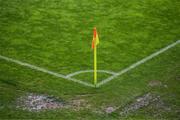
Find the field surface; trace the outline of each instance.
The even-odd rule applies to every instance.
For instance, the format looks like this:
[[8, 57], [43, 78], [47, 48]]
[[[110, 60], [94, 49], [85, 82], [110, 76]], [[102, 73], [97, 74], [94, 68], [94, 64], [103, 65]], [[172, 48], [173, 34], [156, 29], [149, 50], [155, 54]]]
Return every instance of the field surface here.
[[[180, 38], [180, 2], [176, 0], [88, 0], [90, 1], [83, 0], [0, 0], [0, 119], [62, 119], [66, 120], [75, 119], [96, 120], [141, 119], [179, 119], [180, 109], [180, 45], [178, 41]], [[93, 85], [93, 52], [91, 45], [93, 29], [96, 25], [99, 35], [100, 43], [97, 48], [98, 56], [98, 70], [103, 71], [108, 71], [114, 73], [118, 73], [122, 70], [150, 55], [176, 42], [174, 46], [146, 62], [129, 71], [117, 77], [97, 88], [86, 86], [62, 77], [58, 77], [35, 69], [15, 63], [13, 60], [17, 60], [21, 62], [36, 66], [64, 76], [80, 71], [84, 71], [88, 70], [92, 72], [82, 72], [71, 77], [74, 79]], [[67, 108], [41, 111], [36, 112], [27, 110], [17, 109], [17, 99], [28, 93], [32, 93], [52, 96], [63, 99], [64, 101], [79, 100], [85, 101], [84, 105], [77, 109], [71, 109]], [[154, 105], [154, 102], [128, 113], [125, 116], [120, 114], [124, 108], [133, 103], [140, 97], [148, 93], [158, 97], [163, 105]], [[98, 83], [113, 75], [105, 72], [98, 72]], [[113, 112], [108, 114], [106, 110], [110, 107], [115, 109]], [[154, 80], [158, 85], [150, 85]], [[5, 57], [12, 60], [3, 59]]]

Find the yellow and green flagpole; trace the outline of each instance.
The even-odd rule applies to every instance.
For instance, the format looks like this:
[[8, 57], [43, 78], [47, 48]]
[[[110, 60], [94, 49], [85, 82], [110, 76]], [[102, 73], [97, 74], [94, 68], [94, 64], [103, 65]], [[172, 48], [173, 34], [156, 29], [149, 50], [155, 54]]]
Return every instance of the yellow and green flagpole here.
[[92, 43], [92, 48], [94, 51], [94, 84], [96, 87], [97, 83], [97, 46], [99, 43], [99, 39], [98, 34], [96, 28], [94, 28], [93, 38]]
[[97, 83], [97, 49], [95, 48], [97, 48], [95, 44], [94, 49], [94, 83], [95, 87]]

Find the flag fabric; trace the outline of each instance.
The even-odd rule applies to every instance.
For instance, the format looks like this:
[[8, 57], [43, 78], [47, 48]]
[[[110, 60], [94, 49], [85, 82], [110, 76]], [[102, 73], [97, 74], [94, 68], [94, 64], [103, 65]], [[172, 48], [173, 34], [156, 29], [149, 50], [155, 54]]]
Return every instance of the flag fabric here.
[[92, 44], [92, 48], [93, 50], [95, 46], [99, 44], [99, 39], [98, 34], [96, 28], [96, 26], [93, 31], [93, 37]]

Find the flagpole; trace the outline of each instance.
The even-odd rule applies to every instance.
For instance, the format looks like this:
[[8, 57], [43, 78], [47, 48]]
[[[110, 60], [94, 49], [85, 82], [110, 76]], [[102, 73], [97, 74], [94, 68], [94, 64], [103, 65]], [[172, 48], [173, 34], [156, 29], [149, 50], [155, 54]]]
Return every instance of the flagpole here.
[[97, 83], [97, 56], [96, 45], [94, 45], [94, 83], [95, 87]]

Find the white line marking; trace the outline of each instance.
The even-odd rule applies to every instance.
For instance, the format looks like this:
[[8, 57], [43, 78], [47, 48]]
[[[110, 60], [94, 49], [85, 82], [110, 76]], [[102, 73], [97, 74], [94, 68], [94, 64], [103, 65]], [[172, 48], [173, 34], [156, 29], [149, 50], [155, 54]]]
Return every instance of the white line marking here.
[[89, 83], [84, 82], [73, 78], [67, 77], [64, 75], [56, 73], [57, 72], [50, 71], [46, 69], [39, 67], [38, 67], [34, 65], [29, 64], [24, 62], [19, 61], [11, 58], [0, 55], [0, 59], [1, 59], [11, 62], [18, 64], [22, 66], [24, 66], [35, 70], [50, 74], [51, 75], [62, 78], [75, 82], [86, 86], [93, 87], [94, 87], [94, 85]]
[[[78, 83], [83, 85], [91, 87], [95, 87], [94, 85], [86, 82], [82, 81], [72, 78], [71, 77], [78, 74], [88, 72], [93, 72], [93, 70], [77, 71], [77, 72], [66, 75], [61, 74], [51, 71], [48, 70], [40, 67], [23, 62], [7, 57], [0, 55], [0, 59], [4, 59], [4, 60], [18, 64], [35, 70], [50, 74], [51, 75], [62, 78]], [[126, 68], [123, 70], [117, 73], [111, 71], [99, 70], [97, 71], [107, 73], [109, 74], [112, 74], [112, 76], [104, 80], [97, 84], [97, 87], [99, 87], [108, 82], [121, 75], [138, 66], [155, 57], [169, 49], [180, 43], [180, 40], [177, 41], [171, 44], [164, 48], [163, 48], [147, 57], [133, 64], [127, 68]]]
[[[72, 73], [71, 73], [65, 76], [68, 78], [82, 73], [94, 72], [94, 70], [81, 70], [83, 71], [79, 71]], [[113, 75], [114, 75], [118, 74], [112, 71], [102, 70], [101, 70], [97, 70], [97, 72], [105, 73]]]
[[138, 66], [155, 57], [164, 52], [180, 43], [180, 40], [177, 40], [177, 41], [171, 44], [166, 47], [161, 49], [158, 51], [154, 53], [149, 56], [148, 56], [141, 60], [135, 63], [119, 72], [117, 74], [110, 77], [104, 80], [97, 84], [97, 87], [99, 87], [108, 82], [121, 75], [125, 73]]

